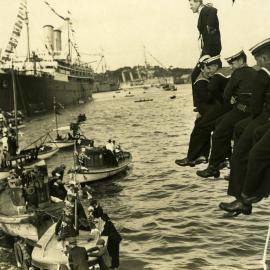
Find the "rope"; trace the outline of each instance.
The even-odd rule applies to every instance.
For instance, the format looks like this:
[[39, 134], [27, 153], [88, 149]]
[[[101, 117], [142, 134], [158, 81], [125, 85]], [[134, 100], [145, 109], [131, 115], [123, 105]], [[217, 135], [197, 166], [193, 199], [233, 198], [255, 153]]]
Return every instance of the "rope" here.
[[263, 263], [264, 270], [267, 270], [267, 266], [266, 261], [267, 251], [269, 242], [270, 234], [270, 223], [269, 223], [267, 236], [265, 244], [265, 246], [264, 250], [262, 263]]

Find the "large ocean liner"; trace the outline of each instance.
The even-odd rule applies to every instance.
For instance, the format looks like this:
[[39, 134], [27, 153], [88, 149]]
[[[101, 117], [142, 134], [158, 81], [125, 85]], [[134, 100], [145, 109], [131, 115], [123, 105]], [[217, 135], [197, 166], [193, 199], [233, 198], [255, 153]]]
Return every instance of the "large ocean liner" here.
[[[67, 27], [68, 53], [62, 52], [62, 31], [58, 29], [54, 29], [53, 25], [46, 25], [43, 27], [44, 37], [44, 50], [40, 53], [30, 52], [29, 31], [29, 24], [27, 6], [27, 0], [20, 0], [17, 18], [8, 44], [1, 57], [0, 72], [0, 109], [9, 111], [13, 109], [13, 98], [12, 89], [11, 68], [15, 71], [15, 80], [17, 92], [17, 100], [18, 108], [30, 115], [47, 111], [53, 108], [53, 98], [55, 97], [59, 104], [66, 105], [83, 103], [92, 99], [92, 92], [94, 83], [93, 76], [93, 71], [90, 66], [81, 62], [76, 42], [72, 40], [73, 32], [74, 32], [72, 23], [69, 17], [63, 17], [54, 10], [47, 1], [43, 1], [53, 13], [62, 19]], [[15, 50], [20, 39], [23, 25], [26, 25], [27, 41], [27, 55], [26, 59], [21, 60], [15, 57]], [[70, 56], [76, 55], [76, 61]]]

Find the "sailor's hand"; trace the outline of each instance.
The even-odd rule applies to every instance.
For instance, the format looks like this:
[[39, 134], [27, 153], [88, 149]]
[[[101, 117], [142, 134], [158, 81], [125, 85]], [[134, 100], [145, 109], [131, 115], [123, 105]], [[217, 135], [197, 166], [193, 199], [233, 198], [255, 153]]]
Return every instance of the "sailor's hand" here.
[[216, 31], [216, 29], [212, 27], [207, 25], [207, 32], [210, 34], [214, 34]]
[[236, 97], [234, 96], [232, 96], [230, 102], [231, 104], [235, 104], [237, 101]]

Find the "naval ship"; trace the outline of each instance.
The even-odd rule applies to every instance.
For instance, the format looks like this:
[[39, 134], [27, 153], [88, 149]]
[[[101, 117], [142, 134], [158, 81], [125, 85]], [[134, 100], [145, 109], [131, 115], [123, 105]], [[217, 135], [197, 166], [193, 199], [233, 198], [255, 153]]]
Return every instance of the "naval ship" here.
[[[67, 27], [68, 47], [68, 52], [66, 55], [62, 50], [62, 41], [61, 30], [55, 28], [51, 25], [47, 25], [43, 26], [44, 40], [44, 50], [40, 53], [30, 52], [29, 39], [29, 24], [27, 6], [27, 0], [20, 0], [16, 21], [8, 44], [0, 60], [0, 109], [7, 111], [13, 110], [13, 92], [12, 90], [14, 82], [17, 90], [17, 107], [29, 115], [46, 112], [53, 109], [53, 99], [56, 98], [57, 102], [63, 106], [67, 105], [84, 103], [92, 99], [92, 92], [94, 84], [93, 71], [89, 65], [81, 62], [79, 53], [75, 42], [71, 40], [73, 28], [70, 18], [59, 15], [55, 10], [50, 7], [48, 2], [44, 1], [52, 11], [58, 16], [63, 19], [64, 23]], [[20, 60], [15, 57], [15, 50], [20, 39], [22, 27], [26, 25], [27, 39], [27, 58]], [[72, 50], [76, 52], [77, 58], [74, 62], [71, 58]], [[12, 69], [15, 75], [15, 80], [12, 80], [11, 73]]]

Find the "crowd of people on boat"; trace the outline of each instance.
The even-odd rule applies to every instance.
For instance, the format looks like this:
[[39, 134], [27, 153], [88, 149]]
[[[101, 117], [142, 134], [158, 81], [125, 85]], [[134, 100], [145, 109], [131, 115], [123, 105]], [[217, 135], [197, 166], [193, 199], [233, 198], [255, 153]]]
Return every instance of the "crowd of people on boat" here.
[[[57, 223], [55, 229], [55, 233], [59, 242], [60, 242], [69, 259], [69, 265], [71, 269], [77, 269], [88, 270], [90, 267], [98, 264], [101, 270], [112, 269], [117, 269], [119, 266], [119, 246], [122, 239], [121, 236], [110, 219], [96, 199], [93, 199], [91, 193], [91, 188], [87, 186], [81, 186], [72, 181], [65, 184], [64, 185], [63, 178], [65, 167], [63, 164], [52, 171], [52, 185], [55, 185], [55, 179], [57, 179], [57, 186], [53, 187], [50, 184], [50, 191], [53, 190], [53, 195], [64, 201], [64, 208], [62, 214]], [[98, 243], [94, 247], [88, 250], [81, 246], [77, 245], [76, 237], [80, 234], [80, 230], [84, 230], [89, 231], [89, 241], [95, 240]], [[108, 237], [106, 242], [102, 236]], [[58, 189], [58, 193], [54, 191]]]
[[204, 5], [202, 0], [189, 0], [191, 10], [195, 13], [199, 13], [198, 27], [202, 45], [201, 57], [192, 74], [192, 89], [194, 110], [197, 114], [193, 129], [190, 138], [188, 151], [186, 157], [175, 161], [177, 165], [193, 167], [202, 163], [208, 163], [207, 167], [196, 172], [198, 176], [205, 178], [213, 177], [218, 178], [223, 167], [230, 167], [230, 174], [225, 178], [229, 181], [227, 195], [234, 196], [234, 201], [227, 203], [223, 202], [218, 206], [223, 210], [234, 216], [241, 214], [249, 215], [252, 211], [252, 205], [270, 194], [270, 121], [270, 37], [254, 45], [250, 50], [257, 63], [257, 68], [248, 66], [247, 54], [244, 50], [237, 50], [230, 56], [225, 59], [231, 67], [232, 72], [230, 77], [222, 67], [222, 63], [220, 55], [221, 49], [221, 43], [217, 10], [211, 5]]

